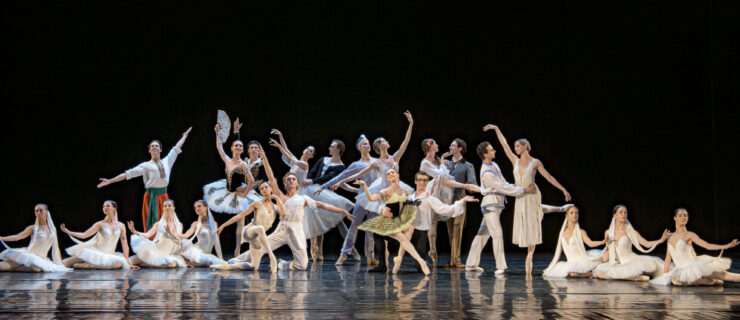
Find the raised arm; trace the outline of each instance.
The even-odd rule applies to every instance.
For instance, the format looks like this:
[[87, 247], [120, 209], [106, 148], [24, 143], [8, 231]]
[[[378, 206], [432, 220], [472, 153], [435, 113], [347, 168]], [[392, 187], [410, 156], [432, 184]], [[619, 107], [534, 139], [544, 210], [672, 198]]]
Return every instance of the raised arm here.
[[233, 217], [217, 228], [216, 233], [219, 234], [223, 231], [224, 228], [240, 220], [250, 214], [254, 211], [256, 207], [257, 202], [252, 202], [248, 207], [248, 208]]
[[188, 136], [192, 129], [192, 127], [189, 127], [182, 135], [181, 139], [177, 142], [176, 147], [180, 149], [181, 149], [185, 142]]
[[381, 199], [381, 195], [379, 194], [372, 194], [369, 190], [366, 183], [363, 181], [358, 179], [356, 180], [355, 180], [354, 184], [358, 185], [362, 188], [366, 195], [369, 201], [377, 201]]
[[133, 221], [128, 221], [128, 225], [130, 232], [144, 238], [148, 239], [155, 235], [158, 227], [158, 222], [155, 223], [146, 233], [142, 233], [135, 230]]
[[277, 194], [281, 200], [285, 197], [281, 190], [280, 191], [279, 185], [275, 179], [273, 171], [265, 154], [264, 150], [260, 145], [258, 153], [263, 163], [263, 168], [265, 169], [265, 173], [267, 177], [273, 192]]
[[507, 141], [504, 136], [500, 130], [497, 126], [492, 124], [487, 124], [489, 125], [484, 126], [483, 131], [494, 130], [501, 145], [508, 159], [511, 161], [512, 165], [516, 165], [518, 158], [514, 153], [509, 146]]
[[566, 202], [571, 201], [571, 197], [568, 191], [549, 173], [545, 168], [542, 162], [538, 160], [532, 160], [537, 162], [533, 165], [535, 165], [539, 173], [551, 184], [563, 192]]
[[410, 140], [412, 132], [413, 124], [413, 119], [410, 111], [406, 110], [404, 113], [404, 115], [407, 119], [409, 121], [409, 125], [405, 135], [404, 139], [399, 148], [393, 155], [395, 162], [399, 162], [401, 158], [405, 152]]
[[[278, 136], [279, 144], [274, 145], [274, 146], [279, 148], [283, 154], [284, 157], [289, 160], [296, 158], [292, 153], [289, 148], [286, 142], [282, 133], [282, 132], [277, 129], [272, 129], [270, 134], [276, 135]], [[271, 139], [272, 142], [275, 139]]]
[[60, 226], [60, 230], [65, 233], [72, 236], [77, 238], [84, 239], [88, 238], [94, 235], [99, 231], [100, 227], [101, 227], [100, 222], [96, 222], [96, 223], [83, 233], [73, 232], [67, 229], [64, 223], [63, 222]]
[[720, 250], [729, 249], [734, 247], [740, 244], [737, 239], [733, 239], [730, 243], [724, 245], [720, 245], [709, 243], [701, 238], [693, 232], [689, 232], [690, 237], [690, 241], [692, 241], [699, 246], [708, 250]]
[[667, 229], [665, 229], [660, 239], [652, 241], [648, 241], [641, 236], [639, 232], [635, 231], [637, 235], [639, 243], [643, 246], [647, 248], [651, 248], [666, 241], [667, 239], [670, 235], [670, 231]]
[[220, 124], [218, 123], [217, 123], [214, 130], [215, 130], [216, 134], [216, 145], [219, 155], [223, 162], [228, 162], [230, 159], [225, 153], [223, 149], [223, 143], [220, 139], [218, 134], [221, 128]]
[[378, 163], [377, 160], [372, 163], [363, 169], [356, 173], [342, 179], [334, 183], [330, 188], [332, 190], [336, 190], [340, 184], [345, 183], [356, 180], [365, 175], [369, 173], [377, 167], [376, 163]]
[[5, 241], [16, 241], [24, 239], [30, 236], [33, 232], [34, 225], [30, 225], [21, 232], [15, 235], [8, 236], [4, 237], [0, 237], [0, 240]]
[[603, 238], [605, 239], [601, 241], [594, 241], [589, 238], [586, 232], [586, 231], [581, 229], [580, 231], [581, 233], [581, 237], [584, 243], [588, 246], [592, 248], [604, 245], [607, 241], [607, 237]]

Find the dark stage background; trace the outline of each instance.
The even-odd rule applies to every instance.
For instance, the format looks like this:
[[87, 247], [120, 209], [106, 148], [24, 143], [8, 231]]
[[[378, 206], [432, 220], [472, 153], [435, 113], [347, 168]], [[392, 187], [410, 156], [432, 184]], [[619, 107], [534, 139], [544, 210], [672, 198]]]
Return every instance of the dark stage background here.
[[[415, 119], [413, 138], [401, 164], [403, 180], [410, 182], [422, 158], [420, 140], [432, 136], [445, 150], [454, 137], [463, 137], [471, 150], [482, 140], [492, 141], [505, 176], [513, 182], [512, 169], [494, 135], [480, 130], [487, 122], [499, 125], [510, 142], [524, 136], [532, 142], [533, 153], [572, 194], [574, 203], [581, 208], [581, 226], [599, 240], [611, 219], [611, 208], [619, 203], [627, 204], [632, 222], [647, 239], [656, 239], [664, 228], [673, 228], [672, 211], [681, 205], [691, 212], [690, 228], [708, 240], [724, 243], [737, 236], [736, 187], [736, 118], [731, 111], [737, 103], [737, 4], [695, 1], [686, 3], [588, 4], [505, 5], [493, 7], [435, 6], [421, 2], [410, 4], [296, 4], [288, 1], [265, 9], [237, 3], [216, 9], [149, 2], [95, 5], [19, 2], [6, 5], [3, 11], [5, 52], [2, 138], [4, 149], [4, 216], [0, 235], [14, 234], [33, 221], [33, 204], [47, 202], [57, 225], [65, 221], [71, 230], [81, 231], [103, 217], [100, 207], [106, 198], [118, 201], [121, 221], [133, 219], [139, 227], [143, 185], [140, 178], [96, 190], [98, 177], [112, 177], [148, 159], [146, 146], [150, 139], [160, 139], [168, 150], [189, 125], [194, 129], [175, 165], [169, 191], [186, 226], [195, 218], [191, 203], [202, 197], [202, 186], [223, 177], [223, 166], [214, 147], [213, 125], [219, 107], [244, 120], [243, 137], [267, 142], [270, 128], [281, 128], [295, 154], [310, 143], [324, 156], [331, 138], [340, 138], [352, 146], [360, 133], [388, 138], [394, 151], [400, 143], [407, 125], [401, 111], [411, 109]], [[551, 251], [564, 215], [552, 214], [544, 217], [541, 252]], [[481, 220], [479, 207], [470, 205], [463, 246], [465, 255]], [[563, 195], [538, 175], [538, 182], [545, 203], [562, 205]], [[511, 246], [512, 198], [502, 217], [508, 252], [524, 252]], [[326, 253], [337, 253], [341, 240], [334, 230], [325, 241]], [[286, 172], [275, 148], [266, 149], [279, 174]], [[224, 252], [233, 252], [233, 227], [223, 233]], [[440, 228], [440, 250], [448, 251], [446, 228]], [[347, 165], [359, 156], [351, 146], [343, 158]], [[479, 168], [480, 162], [473, 150], [465, 156]], [[62, 247], [72, 244], [66, 236], [59, 237]], [[220, 223], [230, 216], [216, 215]]]

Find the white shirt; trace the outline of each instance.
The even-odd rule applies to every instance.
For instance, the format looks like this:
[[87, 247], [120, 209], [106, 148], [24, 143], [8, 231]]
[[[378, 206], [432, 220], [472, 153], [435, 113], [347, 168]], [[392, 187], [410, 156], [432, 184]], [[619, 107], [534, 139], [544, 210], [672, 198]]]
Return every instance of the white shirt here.
[[152, 160], [142, 163], [133, 168], [126, 171], [126, 178], [129, 180], [136, 177], [143, 176], [145, 188], [165, 188], [169, 185], [169, 180], [172, 168], [177, 157], [182, 151], [182, 150], [175, 145], [170, 151], [166, 157], [160, 160], [164, 169], [164, 178], [160, 178], [160, 173], [158, 165]]
[[305, 235], [303, 225], [304, 208], [307, 206], [312, 209], [317, 209], [316, 202], [312, 199], [304, 195], [296, 194], [285, 201], [284, 205], [286, 212], [285, 216], [281, 216], [280, 221], [286, 227], [288, 232], [291, 236], [292, 241], [296, 241], [295, 245], [300, 249], [305, 249], [306, 247]]
[[484, 215], [487, 213], [487, 208], [490, 207], [504, 208], [505, 200], [505, 195], [514, 196], [522, 196], [527, 190], [523, 187], [518, 187], [507, 182], [503, 176], [499, 167], [495, 162], [487, 163], [483, 162], [480, 173], [481, 187], [481, 194], [484, 196], [481, 202], [481, 207]]
[[431, 229], [431, 225], [434, 217], [434, 213], [445, 216], [456, 217], [462, 215], [464, 212], [465, 206], [465, 202], [461, 200], [456, 201], [453, 205], [447, 205], [435, 197], [430, 195], [426, 191], [417, 196], [416, 192], [408, 197], [412, 200], [421, 200], [421, 202], [417, 208], [416, 217], [413, 223], [413, 227], [418, 230], [427, 231]]

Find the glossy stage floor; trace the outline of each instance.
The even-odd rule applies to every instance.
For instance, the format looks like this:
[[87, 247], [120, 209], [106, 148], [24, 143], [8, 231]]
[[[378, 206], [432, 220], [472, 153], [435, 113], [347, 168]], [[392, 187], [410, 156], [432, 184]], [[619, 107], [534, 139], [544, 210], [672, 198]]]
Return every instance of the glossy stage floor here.
[[[171, 270], [105, 271], [76, 271], [68, 273], [0, 273], [0, 317], [17, 319], [30, 318], [154, 318], [241, 318], [246, 319], [285, 318], [314, 319], [327, 318], [352, 319], [356, 318], [379, 319], [514, 318], [530, 319], [547, 318], [615, 318], [652, 319], [663, 318], [710, 319], [737, 318], [740, 314], [740, 284], [730, 283], [717, 287], [664, 287], [635, 282], [582, 279], [543, 279], [540, 272], [548, 265], [551, 255], [538, 255], [535, 259], [535, 275], [529, 280], [523, 274], [523, 256], [507, 256], [510, 268], [504, 276], [494, 277], [491, 256], [484, 257], [482, 266], [488, 268], [483, 274], [439, 268], [428, 277], [416, 272], [408, 257], [402, 270], [397, 276], [365, 272], [367, 267], [356, 262], [335, 268], [332, 260], [310, 266], [307, 272], [217, 272], [204, 268]], [[734, 263], [732, 271], [737, 271], [740, 266]]]

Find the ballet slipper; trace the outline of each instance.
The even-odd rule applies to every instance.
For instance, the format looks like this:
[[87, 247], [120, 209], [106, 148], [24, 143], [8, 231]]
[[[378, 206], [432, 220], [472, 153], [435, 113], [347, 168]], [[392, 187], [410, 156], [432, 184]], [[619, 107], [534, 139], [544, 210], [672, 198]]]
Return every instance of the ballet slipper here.
[[339, 266], [341, 265], [346, 261], [347, 257], [345, 254], [341, 254], [340, 256], [335, 263], [335, 265]]
[[394, 264], [392, 272], [393, 275], [397, 274], [401, 267], [403, 258], [399, 256], [393, 258]]
[[422, 271], [424, 274], [425, 275], [429, 275], [430, 271], [430, 270], [426, 262], [423, 262], [421, 265]]

